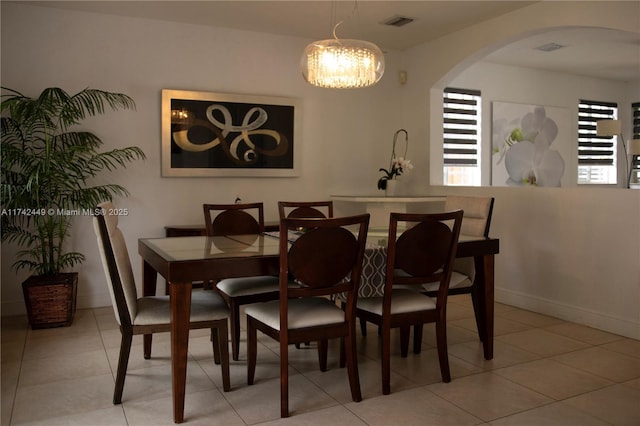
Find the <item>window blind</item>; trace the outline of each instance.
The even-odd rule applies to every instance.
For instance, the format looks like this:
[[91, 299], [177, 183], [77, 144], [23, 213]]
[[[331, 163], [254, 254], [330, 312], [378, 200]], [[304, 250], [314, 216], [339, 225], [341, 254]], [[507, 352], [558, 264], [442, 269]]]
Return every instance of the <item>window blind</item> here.
[[[632, 105], [632, 116], [633, 114], [632, 121], [633, 124], [632, 129], [632, 139], [640, 139], [640, 102], [633, 102]], [[632, 159], [632, 165], [631, 163], [632, 170], [640, 170], [640, 155], [635, 155]]]
[[578, 117], [579, 121], [578, 132], [578, 164], [589, 166], [609, 166], [615, 164], [615, 155], [614, 136], [608, 137], [600, 137], [596, 135], [596, 122], [603, 119], [613, 119], [617, 118], [617, 104], [613, 103], [597, 101], [580, 100]]
[[445, 88], [443, 95], [444, 153], [444, 166], [462, 166], [477, 167], [479, 163], [479, 131], [480, 91], [467, 89]]

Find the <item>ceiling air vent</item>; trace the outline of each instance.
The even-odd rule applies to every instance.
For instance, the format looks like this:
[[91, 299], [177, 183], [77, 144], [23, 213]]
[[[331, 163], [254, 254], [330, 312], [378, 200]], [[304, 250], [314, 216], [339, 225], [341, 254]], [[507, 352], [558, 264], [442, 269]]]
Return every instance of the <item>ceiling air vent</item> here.
[[539, 50], [545, 52], [549, 52], [557, 50], [565, 47], [566, 46], [562, 45], [559, 44], [551, 42], [553, 43], [548, 43], [534, 48], [535, 50]]
[[401, 16], [395, 16], [383, 22], [384, 25], [392, 26], [397, 27], [401, 27], [410, 23], [414, 21], [414, 20], [415, 19]]

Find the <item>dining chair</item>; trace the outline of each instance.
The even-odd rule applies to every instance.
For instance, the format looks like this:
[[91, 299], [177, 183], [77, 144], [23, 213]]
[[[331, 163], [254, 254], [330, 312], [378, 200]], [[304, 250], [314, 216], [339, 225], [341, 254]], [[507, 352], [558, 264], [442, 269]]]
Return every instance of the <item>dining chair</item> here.
[[[279, 296], [279, 283], [277, 275], [277, 271], [273, 271], [273, 275], [267, 274], [254, 276], [225, 278], [216, 283], [217, 290], [230, 307], [232, 356], [233, 360], [239, 360], [240, 333], [240, 307], [243, 305], [273, 300], [277, 300]], [[264, 232], [264, 208], [262, 202], [256, 203], [230, 204], [203, 204], [205, 221], [206, 235], [211, 236], [251, 234], [259, 234]]]
[[[279, 201], [278, 204], [279, 218], [281, 219], [286, 217], [295, 218], [333, 218], [333, 201], [328, 200], [326, 201]], [[296, 344], [296, 348], [300, 348], [300, 344]], [[309, 342], [305, 342], [305, 345], [309, 346]]]
[[[382, 388], [385, 395], [390, 393], [390, 329], [400, 328], [401, 356], [407, 358], [410, 327], [419, 324], [436, 322], [437, 348], [441, 374], [443, 382], [451, 381], [448, 360], [446, 329], [446, 308], [448, 289], [462, 221], [463, 210], [451, 212], [426, 214], [408, 213], [390, 213], [390, 218], [387, 245], [384, 291], [382, 296], [366, 298], [358, 298], [356, 312], [357, 317], [377, 325], [380, 329], [382, 341]], [[437, 296], [433, 298], [421, 293], [423, 283], [437, 280], [439, 284]], [[414, 346], [414, 352], [419, 353], [421, 349]]]
[[307, 202], [301, 201], [279, 201], [278, 204], [279, 218], [281, 219], [286, 217], [299, 218], [331, 218], [334, 216], [333, 209], [333, 201], [330, 200], [326, 201], [311, 201]]
[[264, 232], [264, 206], [260, 201], [255, 203], [221, 204], [203, 204], [206, 233], [209, 236], [252, 234], [256, 234]]
[[[460, 234], [468, 236], [488, 237], [492, 217], [494, 202], [494, 197], [458, 196], [450, 196], [446, 197], [444, 209], [450, 211], [460, 209], [464, 211]], [[474, 258], [468, 257], [455, 259], [449, 289], [448, 295], [470, 294], [479, 335], [483, 336], [480, 330], [482, 320], [480, 314], [478, 305], [477, 288], [475, 281], [476, 271]], [[423, 292], [428, 295], [435, 296], [440, 285], [436, 282], [423, 285]], [[422, 331], [419, 326], [414, 331], [414, 344], [422, 341]]]
[[[114, 405], [121, 403], [125, 379], [133, 336], [142, 334], [151, 337], [153, 333], [170, 332], [170, 301], [167, 295], [138, 297], [130, 260], [123, 234], [118, 226], [118, 216], [108, 213], [115, 211], [111, 202], [99, 204], [95, 211], [102, 213], [93, 216], [94, 227], [115, 315], [121, 331], [121, 342], [113, 401]], [[228, 324], [229, 310], [225, 302], [215, 291], [197, 291], [192, 294], [190, 329], [210, 328], [213, 338], [214, 363], [221, 365], [224, 392], [230, 389], [228, 338]], [[151, 358], [151, 339], [147, 338], [143, 350], [145, 360]]]
[[[279, 238], [280, 268], [279, 278], [280, 296], [278, 300], [246, 306], [247, 324], [248, 384], [253, 385], [257, 358], [257, 330], [280, 342], [281, 410], [281, 417], [288, 417], [288, 345], [317, 340], [321, 371], [326, 371], [326, 358], [328, 339], [341, 338], [341, 364], [345, 354], [352, 399], [356, 402], [361, 401], [361, 397], [355, 341], [355, 308], [363, 261], [369, 220], [369, 213], [357, 216], [334, 218], [285, 218], [281, 220]], [[347, 293], [345, 309], [338, 307], [331, 296], [340, 293]], [[306, 229], [293, 242], [289, 241], [288, 232], [292, 229]]]

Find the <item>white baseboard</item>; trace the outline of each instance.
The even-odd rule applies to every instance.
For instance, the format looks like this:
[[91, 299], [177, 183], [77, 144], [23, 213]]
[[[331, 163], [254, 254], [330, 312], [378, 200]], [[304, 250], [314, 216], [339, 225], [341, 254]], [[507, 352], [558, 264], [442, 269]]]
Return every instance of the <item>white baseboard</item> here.
[[580, 324], [634, 339], [640, 339], [640, 320], [616, 317], [609, 314], [586, 309], [531, 295], [504, 289], [495, 288], [495, 301], [539, 313], [555, 317], [572, 322]]

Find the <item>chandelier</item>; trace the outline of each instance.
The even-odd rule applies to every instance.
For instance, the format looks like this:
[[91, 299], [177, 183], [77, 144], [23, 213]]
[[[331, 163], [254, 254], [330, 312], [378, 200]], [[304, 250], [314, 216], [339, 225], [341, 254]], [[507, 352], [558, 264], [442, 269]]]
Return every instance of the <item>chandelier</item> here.
[[176, 124], [189, 124], [193, 119], [193, 113], [183, 108], [179, 109], [171, 109], [171, 123]]
[[306, 46], [301, 59], [301, 66], [302, 74], [306, 81], [313, 85], [324, 88], [335, 88], [340, 89], [359, 88], [371, 86], [377, 83], [383, 75], [385, 66], [383, 53], [378, 46], [373, 43], [361, 40], [349, 39], [338, 39], [335, 30], [341, 22], [334, 27], [333, 33], [334, 39], [316, 41]]

